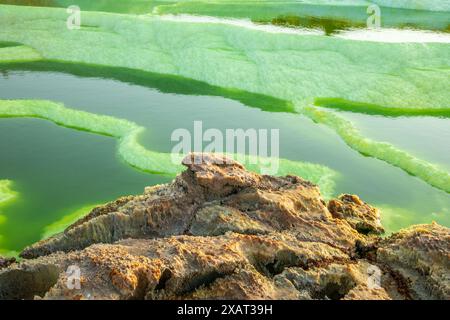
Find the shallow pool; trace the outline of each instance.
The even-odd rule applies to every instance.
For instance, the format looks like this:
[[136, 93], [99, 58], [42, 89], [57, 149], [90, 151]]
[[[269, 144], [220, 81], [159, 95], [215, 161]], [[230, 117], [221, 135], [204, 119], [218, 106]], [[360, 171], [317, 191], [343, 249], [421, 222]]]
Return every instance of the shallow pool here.
[[[173, 129], [184, 128], [192, 131], [194, 121], [201, 120], [205, 128], [216, 128], [222, 130], [229, 128], [280, 128], [280, 156], [287, 159], [322, 164], [338, 172], [334, 194], [353, 193], [360, 195], [363, 199], [383, 209], [383, 221], [388, 230], [393, 231], [411, 224], [435, 221], [450, 226], [450, 195], [382, 161], [366, 157], [351, 149], [331, 130], [293, 112], [272, 112], [257, 108], [258, 101], [251, 102], [251, 107], [239, 101], [224, 97], [196, 93], [201, 89], [189, 85], [189, 81], [177, 86], [166, 85], [163, 92], [154, 81], [138, 83], [120, 81], [110, 77], [91, 77], [76, 75], [65, 70], [40, 71], [8, 70], [3, 67], [0, 83], [0, 99], [45, 99], [63, 103], [68, 107], [134, 121], [148, 130], [141, 136], [141, 143], [148, 149], [167, 152], [175, 145], [170, 139]], [[3, 118], [0, 122], [0, 177], [14, 181], [14, 189], [21, 195], [19, 200], [3, 209], [6, 220], [0, 227], [3, 238], [0, 246], [3, 251], [18, 250], [42, 237], [51, 224], [79, 209], [112, 200], [121, 195], [142, 193], [144, 186], [170, 181], [169, 177], [149, 174], [131, 168], [117, 155], [114, 138], [62, 127], [41, 119]], [[386, 130], [386, 124], [396, 120], [408, 125], [409, 118], [395, 120], [351, 114], [347, 116], [364, 132], [376, 139], [386, 140], [400, 147], [412, 150], [432, 161], [440, 162], [445, 166], [450, 154], [444, 143], [449, 140], [448, 119], [434, 119], [439, 125], [428, 131], [423, 130], [430, 124], [428, 118], [415, 118], [412, 125], [423, 128], [412, 134], [401, 130], [402, 125], [392, 125], [397, 130]], [[178, 88], [173, 92], [167, 92], [169, 87]]]

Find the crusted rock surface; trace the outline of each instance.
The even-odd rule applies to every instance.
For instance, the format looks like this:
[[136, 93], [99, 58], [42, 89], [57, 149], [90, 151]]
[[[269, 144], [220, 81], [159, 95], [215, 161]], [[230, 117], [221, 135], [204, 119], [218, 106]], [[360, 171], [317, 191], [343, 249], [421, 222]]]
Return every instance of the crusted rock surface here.
[[345, 194], [338, 197], [338, 199], [332, 199], [328, 204], [328, 209], [333, 217], [346, 220], [351, 226], [361, 233], [368, 234], [380, 234], [385, 233], [381, 223], [379, 210], [363, 202], [357, 195], [351, 195]]
[[325, 204], [316, 185], [295, 176], [279, 177], [263, 176], [248, 172], [238, 163], [220, 156], [204, 154], [190, 154], [182, 163], [188, 168], [170, 184], [146, 188], [144, 195], [125, 197], [98, 208], [68, 228], [62, 233], [28, 247], [21, 254], [23, 260], [0, 269], [0, 299], [242, 299], [450, 299], [449, 258], [450, 230], [437, 224], [416, 226], [385, 239], [377, 236], [383, 231], [377, 210], [355, 196], [344, 195]]
[[450, 233], [448, 228], [433, 223], [428, 225], [417, 225], [402, 231], [381, 242], [377, 251], [377, 261], [383, 265], [388, 265], [391, 273], [400, 280], [401, 278], [402, 290], [412, 299], [450, 299]]
[[5, 268], [14, 263], [17, 260], [14, 258], [7, 258], [0, 256], [0, 269]]

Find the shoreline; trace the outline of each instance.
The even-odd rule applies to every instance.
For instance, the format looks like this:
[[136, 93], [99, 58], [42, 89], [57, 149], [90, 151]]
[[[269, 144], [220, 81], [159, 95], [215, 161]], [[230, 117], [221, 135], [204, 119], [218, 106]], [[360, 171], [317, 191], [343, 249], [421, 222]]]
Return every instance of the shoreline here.
[[[385, 238], [379, 237], [384, 231], [380, 221], [379, 211], [354, 195], [342, 195], [327, 202], [323, 200], [316, 185], [295, 176], [278, 177], [264, 176], [249, 172], [239, 163], [211, 154], [190, 154], [182, 162], [188, 168], [171, 183], [147, 188], [143, 195], [125, 197], [95, 209], [61, 233], [30, 246], [21, 253], [23, 260], [0, 269], [0, 298], [5, 299], [163, 299], [356, 299], [450, 299], [450, 284], [445, 275], [449, 265], [450, 229], [436, 224], [413, 226]], [[67, 288], [67, 269], [75, 266], [80, 273], [80, 288]]]

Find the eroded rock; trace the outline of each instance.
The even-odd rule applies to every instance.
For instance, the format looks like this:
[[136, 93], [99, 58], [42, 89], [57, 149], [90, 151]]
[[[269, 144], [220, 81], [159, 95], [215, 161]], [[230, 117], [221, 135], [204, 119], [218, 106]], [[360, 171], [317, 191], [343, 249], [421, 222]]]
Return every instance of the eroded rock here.
[[248, 172], [239, 163], [218, 156], [193, 154], [182, 161], [188, 168], [170, 184], [146, 188], [144, 195], [125, 197], [96, 209], [60, 234], [25, 249], [21, 256], [27, 258], [0, 271], [0, 298], [89, 299], [406, 299], [449, 298], [449, 229], [436, 225], [418, 226], [401, 232], [386, 239], [379, 238], [376, 234], [382, 232], [378, 211], [355, 196], [345, 195], [326, 204], [316, 186], [298, 177], [279, 177], [263, 176]]
[[[318, 187], [309, 182], [294, 176], [281, 177], [263, 176], [246, 171], [244, 167], [238, 163], [220, 156], [191, 154], [182, 161], [189, 168], [176, 178], [171, 184], [147, 188], [143, 195], [132, 197], [125, 197], [104, 206], [96, 208], [84, 218], [68, 228], [64, 232], [26, 248], [20, 255], [24, 258], [33, 258], [59, 251], [67, 252], [82, 249], [96, 243], [112, 243], [121, 239], [131, 238], [138, 239], [156, 238], [187, 234], [212, 235], [222, 234], [228, 231], [247, 233], [263, 233], [290, 230], [305, 240], [327, 243], [346, 251], [352, 251], [355, 240], [365, 241], [363, 237], [343, 219], [336, 219], [331, 216], [321, 197]], [[215, 205], [219, 211], [211, 215], [211, 210]]]
[[429, 225], [417, 225], [401, 231], [384, 240], [380, 243], [377, 252], [377, 262], [383, 265], [389, 266], [389, 272], [396, 277], [406, 295], [411, 299], [450, 299], [450, 233], [448, 228], [433, 223]]
[[328, 202], [328, 209], [333, 217], [346, 220], [349, 224], [359, 232], [365, 234], [380, 234], [385, 233], [381, 223], [379, 210], [362, 201], [358, 196], [354, 195], [345, 194]]
[[0, 256], [0, 269], [5, 268], [14, 263], [17, 260], [14, 258], [8, 258]]

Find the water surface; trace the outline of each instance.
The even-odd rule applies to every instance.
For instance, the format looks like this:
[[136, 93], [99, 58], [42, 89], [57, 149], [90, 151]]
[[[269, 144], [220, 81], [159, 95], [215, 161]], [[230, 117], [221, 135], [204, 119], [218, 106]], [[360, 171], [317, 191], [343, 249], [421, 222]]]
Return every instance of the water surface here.
[[[411, 224], [435, 221], [450, 226], [450, 195], [382, 161], [363, 156], [351, 149], [331, 130], [293, 112], [272, 112], [253, 107], [259, 103], [255, 100], [252, 107], [233, 99], [196, 93], [197, 89], [189, 87], [189, 81], [176, 92], [164, 92], [148, 85], [124, 82], [111, 78], [83, 77], [64, 72], [4, 70], [0, 80], [0, 99], [46, 99], [63, 103], [72, 108], [131, 120], [147, 128], [141, 142], [150, 150], [169, 152], [174, 144], [169, 138], [173, 130], [179, 128], [193, 129], [193, 121], [202, 120], [205, 129], [250, 128], [280, 128], [280, 154], [283, 158], [325, 165], [339, 172], [335, 193], [356, 193], [365, 200], [384, 209], [383, 219], [389, 232]], [[144, 186], [165, 182], [170, 178], [140, 172], [124, 164], [116, 153], [116, 141], [112, 138], [66, 128], [38, 119], [7, 119], [0, 119], [0, 178], [13, 180], [15, 189], [22, 195], [19, 201], [6, 208], [7, 222], [0, 227], [0, 234], [5, 235], [1, 247], [11, 250], [18, 250], [41, 237], [46, 226], [79, 208], [112, 200], [121, 195], [141, 193]], [[446, 143], [450, 138], [447, 119], [414, 118], [394, 119], [342, 113], [367, 135], [375, 139], [388, 141], [423, 158], [447, 166], [450, 156]], [[420, 129], [413, 132], [408, 129], [411, 125]]]

